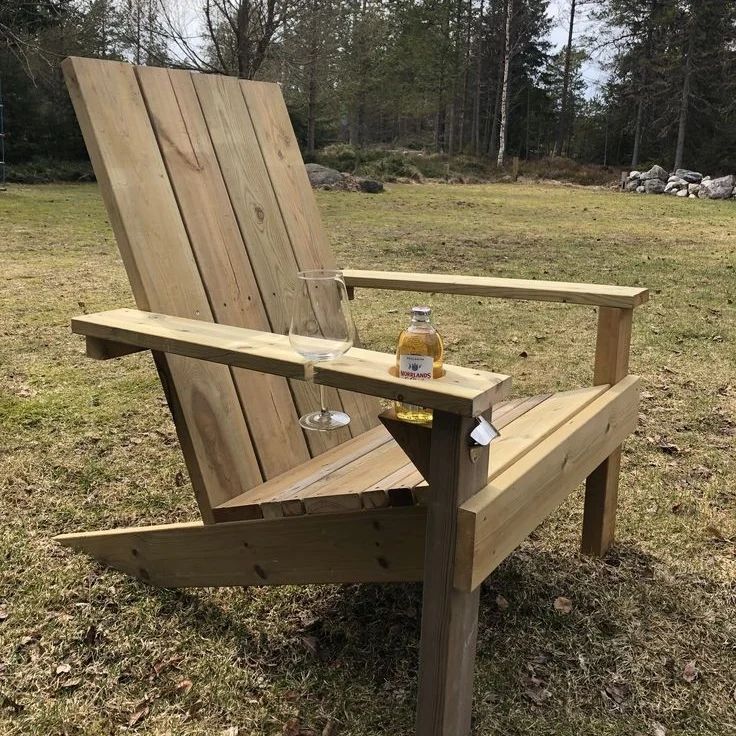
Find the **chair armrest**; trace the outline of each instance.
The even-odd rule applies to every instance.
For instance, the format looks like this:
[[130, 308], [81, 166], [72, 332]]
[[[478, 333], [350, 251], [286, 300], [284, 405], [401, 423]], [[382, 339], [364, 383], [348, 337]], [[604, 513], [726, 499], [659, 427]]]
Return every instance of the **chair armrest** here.
[[556, 302], [631, 309], [648, 301], [648, 290], [640, 287], [627, 287], [590, 284], [455, 275], [387, 272], [348, 269], [343, 271], [345, 282], [348, 287], [369, 287], [382, 289], [455, 294], [525, 300]]
[[92, 341], [93, 349], [88, 351], [90, 357], [105, 359], [136, 351], [121, 348], [119, 344], [199, 359], [349, 390], [391, 400], [402, 401], [465, 416], [477, 416], [508, 395], [511, 387], [511, 377], [484, 371], [445, 365], [445, 377], [429, 381], [414, 381], [398, 378], [389, 372], [396, 362], [393, 355], [357, 348], [352, 349], [339, 359], [320, 363], [307, 361], [292, 349], [287, 336], [131, 309], [119, 309], [73, 318], [72, 331]]

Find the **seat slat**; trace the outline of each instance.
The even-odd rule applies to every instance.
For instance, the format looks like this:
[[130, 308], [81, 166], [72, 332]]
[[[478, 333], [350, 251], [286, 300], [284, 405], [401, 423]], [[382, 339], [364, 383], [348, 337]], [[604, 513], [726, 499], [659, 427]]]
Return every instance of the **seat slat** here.
[[[263, 515], [271, 518], [307, 514], [382, 508], [388, 506], [424, 505], [428, 489], [426, 482], [386, 430], [380, 427], [365, 434], [256, 489], [228, 502], [215, 510], [216, 520], [231, 521]], [[597, 386], [553, 394], [546, 394], [499, 404], [494, 414], [494, 422], [502, 431], [501, 437], [493, 443], [489, 464], [489, 481], [507, 470], [607, 390], [608, 386]]]
[[374, 483], [405, 464], [406, 456], [403, 451], [395, 442], [391, 441], [344, 467], [308, 488], [303, 498], [306, 513], [329, 513], [341, 510], [360, 510], [363, 506], [361, 494], [371, 488]]
[[[190, 72], [139, 66], [136, 71], [153, 127], [182, 215], [216, 322], [265, 331], [271, 330], [241, 233], [233, 211]], [[310, 458], [287, 381], [279, 377], [231, 368], [259, 461], [265, 478], [273, 477]]]
[[390, 441], [391, 437], [384, 428], [380, 426], [318, 456], [310, 462], [300, 465], [275, 479], [218, 507], [216, 517], [218, 521], [225, 521], [264, 516], [270, 518], [293, 514], [283, 508], [289, 508], [289, 502], [296, 499], [301, 505], [300, 495], [313, 483]]
[[[127, 63], [70, 58], [62, 64], [74, 105], [138, 308], [212, 322], [213, 316], [182, 219], [150, 121], [133, 67]], [[262, 476], [230, 370], [225, 366], [174, 356], [160, 356], [156, 359], [164, 384], [171, 387], [168, 393], [185, 457], [204, 521], [212, 521], [211, 508], [261, 482]]]
[[[240, 85], [261, 150], [288, 235], [300, 270], [324, 268], [335, 268], [335, 261], [319, 213], [284, 100], [278, 85], [263, 82], [241, 81]], [[377, 425], [380, 406], [376, 399], [340, 389], [339, 393], [344, 408], [351, 417], [350, 431], [354, 437]]]

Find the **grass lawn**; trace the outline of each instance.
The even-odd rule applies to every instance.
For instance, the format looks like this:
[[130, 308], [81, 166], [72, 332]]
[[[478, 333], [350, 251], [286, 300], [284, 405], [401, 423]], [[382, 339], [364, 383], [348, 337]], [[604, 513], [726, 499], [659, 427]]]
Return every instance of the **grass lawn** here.
[[[151, 358], [143, 353], [105, 364], [85, 360], [81, 340], [68, 332], [71, 315], [133, 304], [128, 285], [95, 185], [18, 187], [0, 197], [0, 734], [170, 734], [402, 736], [412, 734], [421, 592], [419, 585], [168, 591], [149, 588], [52, 543], [58, 532], [195, 519], [194, 500]], [[417, 270], [647, 285], [653, 300], [636, 314], [632, 367], [645, 381], [639, 430], [625, 448], [617, 547], [605, 562], [578, 556], [582, 501], [577, 493], [495, 572], [483, 587], [474, 707], [475, 734], [546, 736], [718, 736], [736, 731], [736, 203], [626, 196], [601, 190], [522, 184], [471, 186], [391, 186], [386, 194], [318, 193], [341, 266]], [[452, 361], [512, 373], [518, 396], [590, 383], [596, 312], [592, 308], [443, 296], [431, 297], [359, 290], [353, 307], [365, 344], [391, 352], [412, 300], [430, 301]], [[565, 616], [552, 606], [558, 595], [570, 598], [574, 608]]]

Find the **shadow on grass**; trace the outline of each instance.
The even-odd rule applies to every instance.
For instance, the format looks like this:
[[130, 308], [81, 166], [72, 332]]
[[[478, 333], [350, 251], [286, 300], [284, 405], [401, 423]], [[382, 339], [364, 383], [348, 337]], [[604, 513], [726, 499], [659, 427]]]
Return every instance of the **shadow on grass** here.
[[[533, 724], [537, 733], [562, 733], [575, 724], [603, 724], [601, 733], [628, 733], [656, 720], [695, 732], [709, 717], [707, 702], [696, 696], [698, 684], [683, 680], [683, 664], [697, 659], [697, 679], [707, 678], [710, 665], [701, 652], [714, 650], [733, 627], [727, 607], [733, 604], [733, 588], [710, 579], [673, 572], [664, 562], [632, 545], [620, 544], [603, 562], [527, 544], [510, 557], [482, 586], [478, 654], [476, 669], [475, 716], [479, 729], [495, 725]], [[274, 683], [287, 689], [296, 682], [312, 681], [324, 709], [359, 710], [365, 720], [381, 721], [382, 704], [366, 697], [366, 693], [383, 693], [388, 701], [399, 692], [404, 716], [410, 712], [415, 694], [422, 586], [362, 584], [231, 592], [224, 600], [219, 594], [145, 589], [160, 600], [161, 614], [179, 619], [177, 626], [192, 626], [211, 648], [226, 641], [235, 647], [239, 664], [273, 673]], [[554, 601], [562, 595], [572, 602], [569, 614], [555, 610]], [[349, 673], [351, 689], [340, 688], [342, 674]]]

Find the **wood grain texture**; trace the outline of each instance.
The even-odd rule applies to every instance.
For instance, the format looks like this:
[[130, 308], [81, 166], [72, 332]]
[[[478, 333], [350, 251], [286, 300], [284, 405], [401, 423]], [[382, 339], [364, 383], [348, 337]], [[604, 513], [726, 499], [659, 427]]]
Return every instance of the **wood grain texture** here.
[[56, 536], [56, 542], [89, 554], [104, 564], [157, 586], [177, 588], [186, 587], [413, 581], [421, 579], [426, 518], [422, 508], [380, 510], [350, 514], [310, 516], [204, 525], [197, 523], [132, 528]]
[[213, 509], [214, 518], [218, 521], [231, 521], [263, 517], [274, 518], [290, 515], [297, 515], [305, 512], [302, 498], [313, 484], [365, 456], [391, 440], [390, 436], [383, 427], [376, 427], [331, 449], [307, 462]]
[[[196, 74], [192, 79], [225, 186], [227, 199], [235, 216], [269, 322], [271, 331], [284, 335], [288, 333], [296, 281], [296, 273], [302, 268], [297, 257], [300, 250], [309, 246], [298, 241], [293, 247], [285, 226], [275, 188], [276, 184], [271, 178], [237, 79], [229, 77]], [[350, 438], [350, 431], [344, 429], [331, 432], [306, 432], [306, 438], [313, 456]], [[291, 387], [298, 412], [302, 415], [319, 407], [319, 393], [312, 384], [291, 382]], [[336, 390], [328, 389], [326, 395], [328, 406], [340, 409], [341, 401]]]
[[276, 334], [176, 317], [133, 309], [124, 308], [72, 318], [71, 328], [74, 333], [114, 342], [139, 346], [169, 354], [176, 354], [205, 361], [238, 367], [285, 377], [296, 377], [303, 381], [310, 373], [310, 363], [290, 348], [287, 338]]
[[546, 301], [630, 309], [646, 302], [648, 298], [648, 290], [640, 287], [626, 287], [549, 281], [419, 273], [399, 273], [348, 269], [344, 271], [346, 284], [352, 287], [365, 287], [395, 290], [453, 294], [525, 300]]
[[[583, 527], [581, 548], [584, 553], [600, 556], [605, 555], [614, 539], [621, 459], [621, 448], [617, 447], [591, 474], [586, 481]], [[628, 375], [633, 313], [631, 309], [600, 308], [599, 313], [597, 339], [594, 368], [594, 384], [614, 384]]]
[[414, 381], [397, 377], [392, 372], [396, 362], [394, 355], [354, 348], [341, 357], [327, 362], [314, 364], [314, 382], [351, 390], [395, 401], [404, 402], [467, 416], [477, 416], [508, 396], [511, 390], [511, 377], [480, 370], [445, 365], [445, 375], [441, 378], [429, 381]]
[[[317, 206], [279, 85], [263, 82], [241, 81], [240, 86], [274, 191], [299, 270], [336, 268], [334, 257]], [[354, 437], [377, 425], [381, 406], [374, 398], [341, 390], [340, 397], [343, 407], [351, 417], [350, 432]]]
[[584, 480], [587, 475], [635, 429], [638, 417], [639, 391], [640, 382], [637, 377], [628, 376], [589, 404], [498, 476], [488, 485], [461, 506], [459, 513], [458, 550], [455, 562], [455, 585], [462, 590], [474, 590], [513, 550], [542, 521]]
[[[211, 322], [213, 316], [182, 219], [151, 125], [133, 67], [126, 63], [71, 58], [64, 61], [63, 70], [137, 305], [141, 308]], [[262, 476], [229, 368], [173, 355], [165, 358], [166, 370], [177, 391], [170, 393], [181, 405], [172, 408], [179, 416], [177, 428], [193, 483], [202, 483], [195, 490], [204, 519], [210, 519], [210, 508], [261, 482]]]
[[287, 336], [131, 309], [119, 309], [73, 318], [72, 332], [114, 342], [142, 346], [150, 349], [281, 376], [309, 380], [335, 387], [346, 387], [375, 396], [408, 402], [469, 416], [480, 414], [510, 391], [510, 377], [478, 370], [445, 365], [446, 376], [432, 381], [413, 381], [396, 377], [389, 370], [395, 360], [393, 355], [354, 348], [339, 359], [325, 363], [311, 363], [292, 350]]
[[[215, 322], [269, 332], [271, 328], [214, 150], [190, 72], [137, 66], [136, 72], [156, 137], [183, 219], [213, 314]], [[287, 381], [281, 377], [233, 368], [232, 373], [257, 455], [265, 478], [273, 477], [310, 458]], [[260, 249], [268, 253], [266, 245], [259, 242]]]
[[[426, 504], [428, 489], [423, 476], [409, 458], [426, 463], [425, 476], [429, 477], [431, 425], [414, 425], [392, 419], [392, 412], [382, 415], [396, 432], [406, 432], [412, 444], [419, 443], [416, 453], [400, 441], [397, 448], [385, 428], [376, 428], [215, 508], [213, 512], [216, 521], [229, 521], [264, 517], [269, 518], [303, 514], [409, 505], [416, 503]], [[575, 390], [528, 400], [515, 400], [506, 406], [502, 404], [494, 424], [502, 430], [501, 437], [494, 441], [489, 458], [488, 481], [505, 470], [607, 389], [602, 386]], [[517, 416], [520, 407], [526, 407], [526, 414]], [[419, 453], [425, 443], [425, 452]]]
[[429, 473], [431, 449], [431, 423], [421, 424], [410, 423], [402, 420], [397, 417], [394, 409], [390, 409], [379, 415], [379, 419], [424, 479], [429, 479]]
[[424, 563], [424, 577], [416, 729], [417, 736], [465, 736], [470, 733], [474, 667], [478, 619], [479, 591], [465, 592], [454, 587], [454, 569], [458, 516], [458, 507], [485, 484], [488, 464], [488, 447], [483, 447], [476, 462], [472, 462], [469, 450], [469, 434], [476, 424], [475, 420], [435, 411], [432, 428], [430, 471], [430, 492], [427, 507], [427, 524]]

